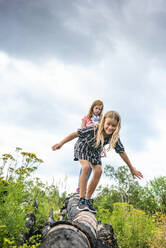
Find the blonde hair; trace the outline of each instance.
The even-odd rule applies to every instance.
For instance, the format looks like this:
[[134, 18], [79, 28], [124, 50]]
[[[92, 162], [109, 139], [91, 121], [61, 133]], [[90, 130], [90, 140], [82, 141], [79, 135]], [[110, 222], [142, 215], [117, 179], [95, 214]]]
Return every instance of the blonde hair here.
[[109, 144], [108, 151], [112, 148], [114, 148], [117, 141], [119, 137], [119, 133], [121, 126], [121, 118], [119, 114], [115, 111], [108, 111], [103, 117], [99, 125], [99, 127], [97, 131], [96, 146], [99, 146], [101, 142], [102, 148], [104, 144], [104, 125], [106, 118], [110, 118], [117, 121], [117, 126], [111, 137], [109, 141]]
[[104, 105], [102, 101], [100, 100], [95, 100], [91, 105], [87, 116], [89, 120], [90, 119], [91, 119], [93, 115], [93, 108], [96, 106], [101, 105], [102, 107], [101, 111], [99, 115], [100, 120], [101, 120], [103, 113], [103, 109]]

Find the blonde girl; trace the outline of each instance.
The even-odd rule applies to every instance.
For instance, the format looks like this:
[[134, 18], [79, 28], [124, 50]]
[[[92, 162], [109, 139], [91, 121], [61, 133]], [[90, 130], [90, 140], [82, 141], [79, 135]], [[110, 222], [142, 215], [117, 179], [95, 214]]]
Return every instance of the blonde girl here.
[[[138, 177], [140, 180], [143, 176], [142, 173], [136, 170], [132, 165], [128, 157], [120, 140], [119, 135], [120, 130], [121, 126], [121, 119], [119, 114], [115, 111], [108, 111], [103, 117], [100, 123], [98, 128], [96, 127], [87, 127], [82, 129], [78, 129], [77, 132], [73, 132], [57, 144], [56, 144], [51, 148], [54, 150], [60, 149], [64, 144], [78, 137], [77, 141], [74, 148], [74, 156], [75, 160], [79, 160], [82, 167], [82, 173], [80, 179], [80, 197], [78, 205], [78, 209], [81, 211], [86, 210], [97, 213], [92, 204], [91, 197], [97, 186], [99, 182], [102, 173], [101, 162], [101, 153], [104, 146], [108, 144], [109, 145], [108, 150], [112, 149], [113, 147], [130, 169], [132, 175]], [[87, 186], [89, 171], [90, 163], [92, 166], [93, 176], [87, 188]]]

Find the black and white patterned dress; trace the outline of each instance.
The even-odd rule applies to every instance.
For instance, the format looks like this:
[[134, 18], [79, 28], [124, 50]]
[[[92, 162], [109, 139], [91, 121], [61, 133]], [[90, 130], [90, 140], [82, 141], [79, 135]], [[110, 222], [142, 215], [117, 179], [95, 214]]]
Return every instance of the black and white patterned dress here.
[[[83, 160], [87, 160], [93, 165], [100, 165], [102, 164], [101, 159], [102, 147], [100, 144], [97, 148], [96, 145], [96, 137], [97, 129], [96, 129], [93, 127], [85, 127], [85, 128], [77, 130], [78, 134], [78, 138], [79, 137], [74, 147], [74, 160], [77, 161], [81, 159]], [[114, 148], [117, 153], [121, 153], [124, 152], [124, 147], [121, 142], [119, 138]], [[111, 134], [104, 139], [104, 146], [108, 144], [110, 137], [111, 139], [112, 134]]]

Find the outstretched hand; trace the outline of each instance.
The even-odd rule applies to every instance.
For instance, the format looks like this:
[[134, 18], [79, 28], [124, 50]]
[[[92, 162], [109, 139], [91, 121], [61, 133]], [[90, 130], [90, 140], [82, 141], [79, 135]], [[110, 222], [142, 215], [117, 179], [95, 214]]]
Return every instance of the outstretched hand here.
[[61, 148], [62, 145], [60, 144], [54, 144], [56, 145], [52, 146], [52, 150], [54, 151]]
[[131, 175], [132, 173], [133, 178], [135, 178], [135, 176], [140, 179], [144, 178], [143, 177], [142, 173], [141, 172], [134, 169], [135, 170], [131, 170]]

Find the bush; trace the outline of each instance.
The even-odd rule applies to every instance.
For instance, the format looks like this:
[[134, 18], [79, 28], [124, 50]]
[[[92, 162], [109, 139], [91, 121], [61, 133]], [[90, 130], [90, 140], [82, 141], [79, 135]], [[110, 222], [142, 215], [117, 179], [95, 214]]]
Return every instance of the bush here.
[[[33, 153], [22, 152], [22, 149], [16, 147], [16, 152], [13, 157], [11, 154], [3, 154], [1, 159], [2, 163], [0, 167], [0, 235], [0, 247], [7, 247], [11, 245], [17, 247], [20, 242], [21, 236], [29, 230], [26, 227], [26, 217], [28, 213], [32, 212], [35, 214], [36, 220], [34, 230], [38, 230], [48, 219], [50, 208], [53, 208], [55, 213], [54, 218], [58, 220], [59, 216], [56, 212], [62, 207], [65, 196], [65, 192], [61, 197], [59, 194], [59, 190], [53, 185], [49, 186], [41, 182], [39, 178], [32, 178], [33, 173], [43, 161], [40, 159]], [[34, 204], [35, 201], [38, 202], [38, 209]], [[32, 247], [25, 243], [24, 247]]]
[[133, 206], [126, 203], [115, 203], [114, 205], [114, 209], [111, 217], [110, 217], [112, 225], [117, 236], [118, 240], [119, 243], [122, 248], [131, 248], [135, 247], [139, 248], [144, 248], [149, 247], [149, 243], [151, 243], [155, 237], [156, 226], [152, 218], [145, 214], [145, 212], [133, 208]]
[[156, 238], [150, 242], [150, 248], [162, 248], [166, 247], [166, 215], [161, 212], [157, 212], [153, 217], [156, 223], [157, 227], [156, 232], [155, 230], [155, 234]]

